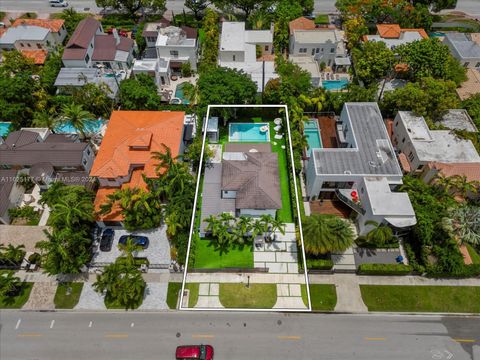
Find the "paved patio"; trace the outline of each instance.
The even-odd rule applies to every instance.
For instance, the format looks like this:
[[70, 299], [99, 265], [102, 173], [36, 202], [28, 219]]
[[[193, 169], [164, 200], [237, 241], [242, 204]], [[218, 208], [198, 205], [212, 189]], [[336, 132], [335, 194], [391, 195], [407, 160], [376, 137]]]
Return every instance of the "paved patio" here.
[[95, 252], [92, 263], [112, 263], [122, 254], [118, 247], [119, 236], [131, 234], [146, 236], [149, 238], [149, 246], [147, 249], [139, 251], [136, 255], [138, 257], [145, 257], [149, 259], [150, 264], [160, 264], [169, 265], [171, 260], [170, 257], [170, 247], [166, 233], [166, 226], [164, 225], [158, 228], [146, 231], [130, 232], [120, 227], [113, 227], [115, 234], [111, 250], [107, 252], [100, 251], [99, 249]]
[[55, 295], [57, 287], [57, 283], [53, 281], [48, 282], [35, 282], [32, 288], [29, 299], [24, 305], [21, 309], [36, 310], [51, 310], [55, 309], [54, 300]]

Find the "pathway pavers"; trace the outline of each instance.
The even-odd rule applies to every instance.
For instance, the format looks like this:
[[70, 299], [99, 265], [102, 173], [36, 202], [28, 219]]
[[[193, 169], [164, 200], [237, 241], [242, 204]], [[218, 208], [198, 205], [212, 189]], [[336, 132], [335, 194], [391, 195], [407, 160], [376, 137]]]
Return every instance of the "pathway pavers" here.
[[358, 281], [356, 277], [349, 274], [337, 274], [335, 278], [335, 282], [337, 295], [337, 303], [334, 310], [337, 312], [353, 312], [357, 313], [368, 312], [368, 310], [363, 301]]
[[277, 284], [277, 300], [273, 308], [280, 309], [307, 309], [303, 301], [301, 294], [301, 284]]
[[219, 299], [219, 283], [201, 283], [199, 286], [199, 295], [197, 303], [194, 308], [224, 308]]
[[80, 296], [79, 301], [75, 308], [75, 309], [90, 310], [105, 310], [106, 308], [104, 301], [104, 296], [96, 292], [93, 288], [92, 283], [84, 283], [84, 285]]
[[146, 290], [145, 288], [144, 298], [142, 303], [139, 309], [147, 309], [151, 310], [162, 309], [168, 309], [168, 305], [166, 304], [166, 300], [168, 287], [168, 283], [147, 283]]
[[52, 281], [48, 282], [35, 282], [32, 288], [29, 298], [22, 308], [22, 309], [35, 310], [50, 310], [55, 309], [54, 300], [55, 295], [57, 287], [57, 283]]

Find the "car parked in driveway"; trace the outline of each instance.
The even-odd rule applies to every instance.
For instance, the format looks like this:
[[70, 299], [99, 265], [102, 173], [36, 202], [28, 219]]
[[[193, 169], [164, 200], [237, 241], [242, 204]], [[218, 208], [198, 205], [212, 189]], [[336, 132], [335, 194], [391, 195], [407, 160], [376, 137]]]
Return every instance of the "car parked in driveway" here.
[[176, 360], [213, 360], [214, 351], [212, 345], [186, 345], [184, 346], [178, 346], [176, 350]]
[[126, 245], [128, 238], [131, 238], [133, 243], [140, 246], [144, 249], [148, 249], [149, 241], [148, 237], [144, 236], [136, 235], [122, 235], [119, 240], [119, 244]]
[[114, 237], [114, 230], [110, 228], [107, 228], [103, 230], [100, 241], [100, 245], [99, 247], [101, 251], [106, 252], [110, 251], [111, 250]]

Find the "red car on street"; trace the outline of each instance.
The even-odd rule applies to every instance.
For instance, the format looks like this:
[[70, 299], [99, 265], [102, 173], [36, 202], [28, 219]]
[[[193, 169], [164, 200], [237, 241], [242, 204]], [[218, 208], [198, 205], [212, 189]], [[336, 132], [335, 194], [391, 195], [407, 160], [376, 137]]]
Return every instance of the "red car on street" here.
[[212, 346], [208, 345], [188, 345], [184, 346], [178, 346], [176, 350], [176, 360], [213, 360], [214, 351]]

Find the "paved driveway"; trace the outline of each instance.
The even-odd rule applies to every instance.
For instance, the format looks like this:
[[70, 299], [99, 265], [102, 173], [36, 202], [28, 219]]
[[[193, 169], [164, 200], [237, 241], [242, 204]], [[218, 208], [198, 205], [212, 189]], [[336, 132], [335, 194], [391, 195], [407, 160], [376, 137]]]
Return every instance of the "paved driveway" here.
[[361, 264], [372, 263], [391, 264], [395, 264], [397, 263], [395, 259], [401, 254], [399, 249], [376, 249], [358, 248], [354, 248], [354, 252], [355, 264], [357, 267]]
[[166, 226], [161, 226], [163, 227], [145, 231], [130, 232], [120, 227], [114, 227], [115, 233], [112, 248], [109, 252], [103, 252], [98, 249], [94, 255], [92, 263], [113, 263], [117, 257], [121, 255], [121, 252], [118, 247], [119, 238], [123, 235], [133, 234], [138, 235], [147, 236], [149, 239], [149, 247], [145, 250], [140, 251], [135, 255], [138, 257], [145, 257], [149, 259], [150, 264], [163, 264], [170, 265], [170, 248], [166, 233]]

